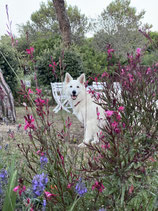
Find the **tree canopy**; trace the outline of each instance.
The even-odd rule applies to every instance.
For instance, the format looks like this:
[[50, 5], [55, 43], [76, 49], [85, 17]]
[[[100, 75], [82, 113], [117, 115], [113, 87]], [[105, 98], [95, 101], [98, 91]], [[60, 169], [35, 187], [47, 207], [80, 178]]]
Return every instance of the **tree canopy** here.
[[144, 17], [145, 11], [141, 11], [141, 12], [137, 14], [136, 8], [130, 6], [130, 0], [116, 0], [109, 4], [109, 5], [106, 9], [105, 8], [99, 17], [98, 17], [97, 21], [94, 26], [95, 26], [95, 30], [96, 32], [94, 36], [95, 42], [96, 47], [100, 49], [101, 50], [105, 50], [105, 46], [110, 43], [112, 47], [117, 50], [117, 51], [120, 55], [124, 55], [124, 53], [134, 51], [138, 47], [142, 47], [145, 43], [145, 39], [139, 31], [139, 29], [141, 29], [146, 30], [152, 27], [147, 24], [143, 25], [141, 21]]

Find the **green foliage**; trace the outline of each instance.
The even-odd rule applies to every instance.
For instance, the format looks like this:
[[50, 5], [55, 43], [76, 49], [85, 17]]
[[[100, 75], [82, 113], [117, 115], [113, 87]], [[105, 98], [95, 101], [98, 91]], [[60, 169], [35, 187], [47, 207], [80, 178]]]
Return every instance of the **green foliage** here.
[[43, 54], [43, 51], [47, 49], [47, 50], [51, 50], [51, 51], [61, 44], [61, 39], [59, 35], [55, 35], [57, 36], [54, 36], [50, 38], [46, 39], [44, 38], [38, 39], [30, 44], [33, 46], [34, 46], [35, 50], [35, 56], [38, 56]]
[[146, 42], [146, 40], [145, 39], [139, 31], [140, 27], [149, 28], [151, 27], [147, 25], [143, 26], [142, 27], [141, 20], [144, 16], [145, 12], [143, 11], [138, 14], [136, 13], [136, 9], [130, 6], [130, 0], [115, 0], [105, 9], [103, 11], [98, 19], [98, 22], [94, 24], [95, 29], [97, 29], [95, 34], [94, 37], [94, 44], [96, 48], [103, 51], [105, 48], [107, 44], [111, 44], [112, 48], [116, 50], [117, 50], [117, 54], [126, 57], [127, 52], [130, 53], [136, 49], [138, 47], [143, 48]]
[[10, 167], [9, 171], [10, 175], [7, 187], [5, 194], [5, 198], [4, 200], [3, 207], [2, 211], [4, 211], [8, 210], [13, 211], [15, 210], [16, 200], [16, 194], [17, 193], [13, 192], [14, 187], [17, 185], [17, 170], [15, 170], [14, 158], [13, 161]]
[[158, 61], [157, 59], [158, 57], [158, 50], [156, 50], [149, 52], [147, 50], [143, 58], [142, 63], [142, 64], [151, 66], [152, 65], [156, 62]]
[[[14, 96], [16, 96], [16, 95], [18, 80], [16, 76], [12, 70], [11, 67], [13, 68], [16, 74], [20, 75], [21, 73], [19, 66], [19, 61], [17, 57], [18, 54], [17, 53], [16, 49], [15, 49], [10, 46], [2, 44], [0, 44], [0, 68], [2, 69], [3, 73], [3, 75], [7, 83], [11, 89], [13, 93]], [[3, 53], [4, 57], [2, 55]], [[5, 59], [6, 57], [6, 61]]]
[[[19, 26], [19, 31], [22, 37], [26, 37], [26, 33], [28, 33], [29, 37], [29, 42], [37, 41], [39, 39], [46, 39], [58, 36], [59, 37], [60, 37], [60, 33], [59, 26], [56, 16], [55, 9], [52, 1], [48, 0], [47, 4], [43, 3], [41, 3], [40, 9], [32, 14], [31, 17], [31, 22], [29, 21], [24, 25]], [[68, 17], [70, 22], [72, 34], [72, 38], [73, 42], [77, 43], [81, 43], [83, 40], [85, 33], [89, 30], [88, 26], [88, 21], [85, 15], [82, 15], [76, 6], [74, 7], [69, 6], [65, 5]]]
[[[64, 76], [66, 72], [69, 72], [72, 76], [76, 78], [77, 77], [83, 72], [84, 72], [82, 61], [78, 54], [72, 51], [71, 50], [71, 49], [63, 51], [60, 49], [56, 49], [58, 50], [50, 51], [52, 50], [47, 50], [42, 53], [44, 54], [38, 57], [37, 56], [37, 61], [36, 65], [38, 76], [38, 80], [41, 85], [46, 85], [46, 86], [50, 85], [50, 82], [61, 81], [63, 81]], [[55, 71], [53, 74], [52, 68], [48, 66], [50, 65], [48, 64], [52, 64], [52, 60], [58, 65], [55, 67]]]
[[93, 46], [92, 41], [91, 39], [86, 39], [88, 40], [85, 40], [83, 45], [74, 47], [74, 51], [78, 52], [80, 55], [82, 59], [84, 68], [84, 71], [87, 77], [92, 77], [94, 75], [100, 74], [104, 72], [106, 68], [107, 64], [107, 57], [104, 50], [104, 52], [97, 51]]

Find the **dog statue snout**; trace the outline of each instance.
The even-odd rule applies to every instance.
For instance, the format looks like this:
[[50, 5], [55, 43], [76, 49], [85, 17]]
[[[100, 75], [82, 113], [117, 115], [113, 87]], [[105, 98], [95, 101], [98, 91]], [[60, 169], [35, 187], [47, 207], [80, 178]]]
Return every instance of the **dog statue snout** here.
[[76, 94], [76, 91], [74, 89], [72, 92], [73, 96], [77, 95]]

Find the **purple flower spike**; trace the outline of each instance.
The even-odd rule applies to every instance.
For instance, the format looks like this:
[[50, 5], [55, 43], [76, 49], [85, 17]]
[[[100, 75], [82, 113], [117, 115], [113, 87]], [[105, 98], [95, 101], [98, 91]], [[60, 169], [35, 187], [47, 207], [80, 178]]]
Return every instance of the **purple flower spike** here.
[[48, 179], [47, 174], [46, 176], [43, 172], [42, 174], [34, 176], [33, 180], [32, 181], [32, 188], [34, 196], [36, 197], [40, 196], [43, 192], [48, 181]]
[[85, 185], [82, 181], [82, 178], [80, 178], [78, 183], [76, 185], [75, 189], [77, 193], [80, 197], [84, 195], [87, 191], [87, 189]]

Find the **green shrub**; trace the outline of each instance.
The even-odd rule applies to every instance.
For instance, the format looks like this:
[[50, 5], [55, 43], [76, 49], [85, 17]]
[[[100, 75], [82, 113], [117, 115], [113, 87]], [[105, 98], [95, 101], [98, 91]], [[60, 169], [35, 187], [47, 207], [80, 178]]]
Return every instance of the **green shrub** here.
[[[17, 58], [17, 53], [16, 49], [13, 48], [8, 46], [9, 45], [0, 45], [0, 68], [2, 69], [3, 73], [3, 75], [7, 83], [11, 89], [13, 93], [14, 97], [16, 97], [17, 86], [18, 80], [15, 74], [12, 70], [11, 67], [13, 68], [17, 75], [22, 74], [19, 72], [21, 72], [19, 68], [19, 62]], [[4, 56], [4, 57], [2, 56], [3, 54]]]
[[107, 65], [107, 57], [105, 53], [97, 51], [92, 45], [91, 40], [86, 40], [88, 41], [85, 41], [84, 45], [80, 46], [76, 46], [75, 49], [80, 55], [83, 61], [84, 69], [87, 77], [90, 76], [92, 76], [94, 74], [100, 74], [104, 72]]
[[153, 65], [153, 62], [154, 64], [157, 60], [158, 56], [158, 50], [156, 50], [149, 53], [148, 51], [144, 56], [143, 61], [142, 60], [143, 65]]
[[[54, 51], [49, 50], [45, 50], [42, 56], [37, 57], [37, 61], [36, 66], [38, 74], [37, 75], [38, 81], [40, 85], [49, 85], [51, 81], [52, 82], [58, 81], [62, 81], [66, 72], [69, 72], [72, 76], [76, 78], [77, 77], [83, 72], [84, 72], [82, 61], [81, 59], [76, 52], [74, 52], [71, 50], [66, 50], [62, 52], [61, 49], [58, 49]], [[53, 74], [52, 70], [52, 67], [49, 67], [49, 64], [52, 64], [52, 60], [58, 65], [55, 67], [55, 71]]]

